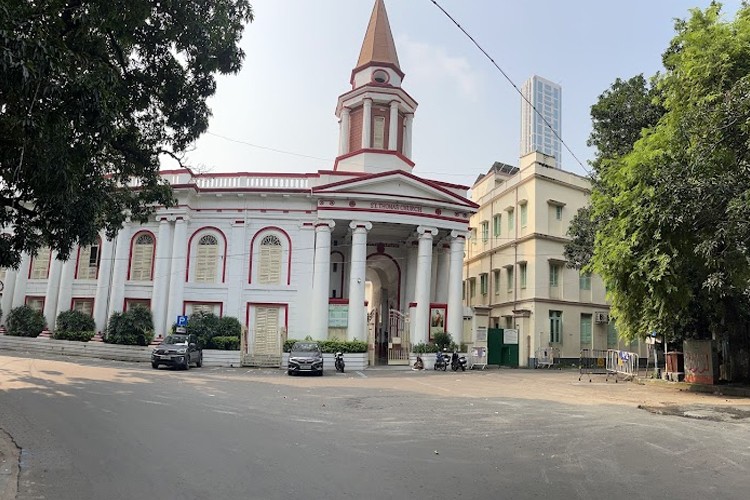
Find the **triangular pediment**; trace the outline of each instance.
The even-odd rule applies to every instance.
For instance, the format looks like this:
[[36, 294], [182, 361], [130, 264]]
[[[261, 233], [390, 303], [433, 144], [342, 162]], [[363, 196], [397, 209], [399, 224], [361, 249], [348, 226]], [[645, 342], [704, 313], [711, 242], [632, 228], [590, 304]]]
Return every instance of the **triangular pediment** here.
[[458, 187], [452, 189], [437, 182], [422, 178], [400, 170], [352, 178], [319, 186], [313, 188], [313, 194], [334, 198], [369, 199], [387, 201], [409, 202], [419, 204], [450, 206], [473, 210], [479, 206], [457, 193]]

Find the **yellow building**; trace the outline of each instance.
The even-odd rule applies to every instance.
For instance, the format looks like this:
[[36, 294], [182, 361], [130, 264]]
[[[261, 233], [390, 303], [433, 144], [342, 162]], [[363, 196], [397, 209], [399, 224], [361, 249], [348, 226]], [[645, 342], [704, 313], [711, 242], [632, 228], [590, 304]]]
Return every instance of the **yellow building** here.
[[591, 182], [586, 178], [557, 168], [553, 157], [536, 152], [521, 158], [519, 168], [497, 162], [473, 184], [471, 199], [481, 206], [470, 222], [471, 230], [466, 249], [464, 276], [464, 293], [465, 317], [473, 316], [471, 332], [474, 345], [486, 343], [487, 329], [509, 329], [518, 331], [504, 340], [510, 344], [517, 342], [517, 348], [511, 347], [498, 364], [513, 366], [534, 366], [537, 349], [552, 348], [564, 361], [577, 362], [581, 349], [628, 349], [645, 355], [645, 346], [627, 345], [618, 340], [614, 323], [609, 321], [609, 306], [606, 301], [603, 281], [596, 275], [587, 275], [565, 265], [564, 246], [569, 240], [567, 229], [576, 212], [588, 203]]

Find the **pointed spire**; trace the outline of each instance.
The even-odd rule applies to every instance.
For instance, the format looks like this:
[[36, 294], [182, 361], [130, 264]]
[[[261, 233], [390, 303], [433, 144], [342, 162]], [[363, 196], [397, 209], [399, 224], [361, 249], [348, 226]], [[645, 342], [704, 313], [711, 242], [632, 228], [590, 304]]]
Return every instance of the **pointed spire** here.
[[396, 50], [384, 2], [383, 0], [376, 0], [371, 16], [358, 61], [357, 68], [372, 63], [383, 63], [395, 66], [400, 72], [400, 67]]

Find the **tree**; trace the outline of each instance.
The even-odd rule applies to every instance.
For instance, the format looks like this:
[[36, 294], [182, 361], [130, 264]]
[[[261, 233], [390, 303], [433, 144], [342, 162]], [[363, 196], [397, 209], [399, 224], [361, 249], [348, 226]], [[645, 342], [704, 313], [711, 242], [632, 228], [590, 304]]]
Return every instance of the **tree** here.
[[[750, 198], [750, 76], [750, 6], [743, 4], [733, 21], [723, 21], [719, 3], [714, 3], [704, 11], [695, 8], [688, 19], [675, 22], [676, 35], [663, 56], [665, 72], [656, 78], [657, 98], [663, 112], [656, 123], [641, 130], [629, 129], [628, 138], [638, 137], [630, 149], [600, 147], [598, 178], [593, 184], [591, 218], [597, 222], [594, 251], [588, 268], [600, 274], [608, 285], [612, 309], [621, 333], [632, 339], [655, 330], [674, 339], [728, 337], [736, 351], [750, 353], [750, 251], [748, 247]], [[747, 365], [739, 377], [750, 377]]]
[[156, 206], [175, 203], [170, 188], [158, 175], [160, 154], [180, 159], [185, 151], [207, 128], [210, 111], [205, 101], [216, 92], [215, 74], [238, 73], [245, 54], [238, 46], [245, 24], [253, 18], [248, 0], [161, 1], [137, 0], [99, 2], [88, 0], [50, 0], [43, 2], [16, 1], [0, 3], [0, 39], [4, 50], [0, 62], [0, 227], [13, 230], [0, 239], [0, 267], [18, 267], [21, 251], [33, 252], [48, 245], [66, 259], [74, 243], [93, 244], [102, 228], [112, 238], [127, 217], [143, 223]]

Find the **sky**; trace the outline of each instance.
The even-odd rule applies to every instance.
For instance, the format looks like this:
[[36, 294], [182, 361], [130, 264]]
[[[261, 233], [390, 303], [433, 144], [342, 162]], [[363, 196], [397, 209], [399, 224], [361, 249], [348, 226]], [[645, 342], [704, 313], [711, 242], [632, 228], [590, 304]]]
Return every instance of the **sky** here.
[[[256, 15], [240, 43], [247, 56], [240, 74], [218, 77], [216, 95], [208, 101], [213, 113], [208, 130], [187, 156], [187, 164], [204, 172], [280, 172], [305, 173], [332, 169], [338, 146], [338, 123], [334, 113], [338, 96], [350, 90], [349, 78], [357, 60], [375, 0], [250, 0]], [[662, 69], [661, 55], [674, 35], [674, 19], [687, 17], [691, 8], [706, 8], [711, 0], [531, 0], [437, 0], [483, 47], [518, 88], [534, 73], [562, 85], [562, 138], [583, 166], [563, 147], [562, 168], [585, 176], [594, 151], [585, 144], [591, 130], [590, 108], [617, 77], [626, 79], [641, 73], [650, 76]], [[413, 126], [414, 175], [470, 187], [496, 161], [519, 165], [521, 97], [513, 86], [449, 19], [429, 0], [385, 0], [404, 78], [402, 87], [419, 103]], [[740, 5], [740, 0], [723, 1], [725, 19], [731, 19]], [[175, 168], [165, 161], [162, 168]]]

